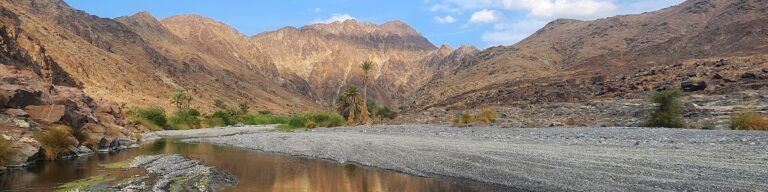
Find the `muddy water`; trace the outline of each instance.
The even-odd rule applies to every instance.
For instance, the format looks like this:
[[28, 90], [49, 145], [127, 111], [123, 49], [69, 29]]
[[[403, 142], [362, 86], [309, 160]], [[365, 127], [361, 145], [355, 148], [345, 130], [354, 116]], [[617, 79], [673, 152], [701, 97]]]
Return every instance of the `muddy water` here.
[[344, 165], [322, 160], [315, 160], [284, 155], [250, 151], [231, 147], [219, 146], [208, 144], [186, 143], [175, 140], [165, 139], [146, 144], [138, 148], [111, 154], [97, 154], [93, 156], [71, 160], [44, 162], [30, 168], [10, 170], [0, 175], [0, 191], [52, 191], [62, 184], [96, 175], [105, 174], [116, 177], [116, 181], [138, 174], [143, 174], [143, 170], [133, 169], [127, 171], [106, 169], [98, 165], [122, 161], [140, 155], [171, 154], [180, 154], [187, 157], [202, 160], [206, 165], [230, 172], [239, 179], [240, 183], [236, 186], [223, 189], [223, 191], [333, 191], [337, 192], [352, 191], [489, 191], [510, 190], [480, 183], [440, 178], [424, 178], [396, 172], [348, 164]]

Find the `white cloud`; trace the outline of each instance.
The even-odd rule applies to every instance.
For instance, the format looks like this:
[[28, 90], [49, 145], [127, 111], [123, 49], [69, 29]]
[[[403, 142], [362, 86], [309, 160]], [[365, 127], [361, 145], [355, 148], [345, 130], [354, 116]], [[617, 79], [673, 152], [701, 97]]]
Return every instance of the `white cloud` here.
[[437, 23], [444, 24], [448, 24], [453, 23], [457, 21], [454, 17], [450, 16], [446, 16], [442, 17], [434, 17], [434, 19]]
[[521, 10], [527, 12], [529, 16], [539, 18], [546, 18], [551, 19], [560, 18], [591, 19], [612, 15], [617, 8], [617, 7], [612, 1], [604, 0], [500, 0], [503, 7], [509, 10]]
[[500, 21], [503, 15], [499, 12], [494, 10], [484, 9], [483, 9], [472, 14], [469, 21], [471, 23], [491, 23]]
[[439, 12], [456, 13], [460, 11], [460, 10], [461, 9], [457, 8], [442, 4], [435, 4], [431, 6], [429, 10], [432, 12]]
[[486, 46], [503, 45], [511, 45], [529, 36], [552, 20], [562, 18], [588, 20], [592, 20], [622, 14], [634, 14], [657, 10], [681, 3], [686, 0], [431, 0], [428, 5], [436, 7], [434, 13], [443, 8], [453, 8], [455, 13], [460, 14], [465, 11], [474, 12], [467, 25], [461, 26], [465, 28], [475, 23], [493, 23], [493, 28], [486, 28], [481, 37]]
[[488, 46], [505, 45], [510, 45], [516, 43], [532, 34], [539, 29], [548, 23], [545, 21], [534, 19], [525, 19], [523, 20], [511, 21], [507, 22], [499, 23], [493, 26], [493, 30], [487, 31], [481, 36], [481, 40]]
[[336, 22], [342, 22], [348, 20], [355, 19], [355, 18], [348, 14], [346, 14], [334, 13], [330, 18], [324, 19], [317, 19], [311, 23], [314, 23], [312, 24], [323, 23], [327, 23], [325, 24]]

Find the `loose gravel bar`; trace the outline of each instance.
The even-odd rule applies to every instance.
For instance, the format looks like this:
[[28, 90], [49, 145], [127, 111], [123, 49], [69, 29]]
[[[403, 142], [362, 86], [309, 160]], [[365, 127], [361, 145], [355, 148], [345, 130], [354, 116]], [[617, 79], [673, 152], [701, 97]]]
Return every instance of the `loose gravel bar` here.
[[332, 160], [342, 163], [351, 162], [423, 176], [444, 176], [468, 179], [508, 186], [515, 189], [529, 191], [768, 191], [768, 132], [676, 129], [630, 128], [567, 128], [511, 129], [489, 127], [475, 128], [460, 128], [424, 125], [393, 125], [389, 126], [369, 126], [320, 129], [304, 132], [257, 131], [239, 135], [192, 138], [185, 141], [204, 142], [233, 146], [256, 150]]

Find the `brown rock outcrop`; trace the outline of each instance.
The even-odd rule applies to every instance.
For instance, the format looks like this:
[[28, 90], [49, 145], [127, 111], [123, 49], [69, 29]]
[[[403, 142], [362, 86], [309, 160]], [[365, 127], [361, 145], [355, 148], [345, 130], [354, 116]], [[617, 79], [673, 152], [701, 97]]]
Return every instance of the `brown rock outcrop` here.
[[24, 110], [31, 118], [37, 121], [47, 123], [52, 123], [59, 122], [65, 114], [65, 106], [61, 105], [32, 105], [24, 107]]

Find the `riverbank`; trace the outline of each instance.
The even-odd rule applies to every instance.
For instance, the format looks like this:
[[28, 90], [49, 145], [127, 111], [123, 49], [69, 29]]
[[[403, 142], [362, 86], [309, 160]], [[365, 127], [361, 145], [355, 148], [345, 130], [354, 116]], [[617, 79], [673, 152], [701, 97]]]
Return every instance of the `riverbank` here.
[[676, 191], [743, 191], [768, 190], [768, 147], [768, 132], [722, 131], [678, 129], [624, 128], [556, 128], [536, 129], [470, 128], [459, 128], [423, 125], [394, 125], [341, 128], [317, 129], [304, 132], [278, 132], [261, 129], [245, 134], [224, 136], [216, 135], [217, 130], [195, 130], [205, 137], [185, 139], [185, 141], [214, 143], [256, 150], [332, 160], [341, 163], [351, 162], [423, 176], [444, 176], [469, 179], [508, 186], [522, 190], [545, 191], [618, 191], [622, 190], [643, 191], [671, 190]]

